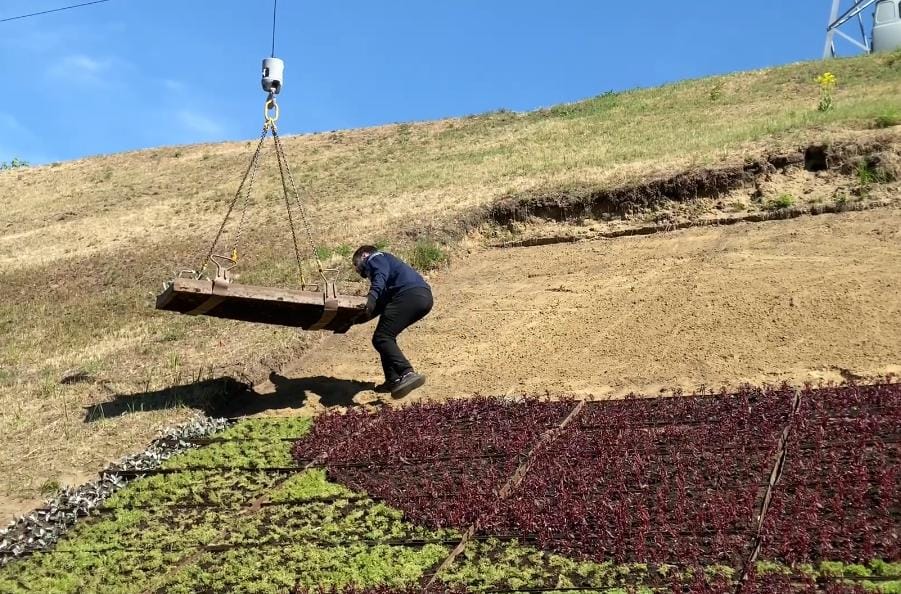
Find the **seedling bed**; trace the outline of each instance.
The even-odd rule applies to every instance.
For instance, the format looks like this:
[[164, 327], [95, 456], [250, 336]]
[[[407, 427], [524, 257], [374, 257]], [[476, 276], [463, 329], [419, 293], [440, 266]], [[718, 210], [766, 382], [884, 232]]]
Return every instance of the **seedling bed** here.
[[[492, 538], [486, 541], [470, 542], [455, 564], [442, 576], [444, 583], [454, 586], [464, 584], [474, 590], [489, 592], [499, 591], [560, 591], [589, 590], [606, 591], [613, 588], [626, 589], [632, 587], [669, 586], [677, 575], [697, 568], [681, 564], [661, 565], [650, 563], [595, 563], [588, 561], [579, 561], [524, 545], [521, 541]], [[728, 572], [729, 568], [715, 567], [715, 571]]]
[[94, 517], [82, 523], [58, 544], [56, 551], [77, 551], [82, 549], [91, 551], [116, 550], [134, 550], [143, 551], [154, 549], [169, 551], [197, 548], [209, 543], [218, 531], [217, 527], [235, 520], [236, 510], [224, 508], [213, 508], [172, 510], [168, 508], [133, 510], [119, 509], [112, 513]]
[[239, 506], [267, 491], [274, 484], [285, 477], [285, 473], [273, 473], [256, 470], [250, 471], [219, 470], [213, 469], [191, 470], [173, 470], [151, 473], [140, 481], [136, 481], [114, 495], [104, 504], [104, 508], [121, 508], [144, 507], [148, 505], [164, 505], [173, 506], [198, 504], [203, 505]]
[[143, 471], [138, 470], [116, 471], [106, 471], [105, 474], [114, 474], [126, 477], [148, 477], [174, 475], [184, 472], [190, 472], [199, 473], [203, 472], [247, 474], [257, 473], [283, 475], [302, 472], [305, 468], [297, 466], [281, 466], [267, 467], [245, 466], [208, 466], [202, 465], [168, 468], [160, 468]]
[[[774, 497], [763, 529], [761, 553], [767, 558], [798, 562], [824, 558], [857, 561], [874, 558], [897, 559], [901, 553], [898, 531], [901, 496], [898, 445], [883, 443], [884, 433], [894, 438], [901, 423], [901, 393], [895, 383], [861, 388], [849, 387], [803, 393], [798, 416], [792, 427], [782, 478], [774, 491]], [[848, 442], [851, 437], [869, 445], [839, 450], [827, 447], [801, 450], [796, 443], [830, 444], [836, 441]], [[852, 420], [833, 422], [834, 415], [851, 410], [878, 410], [878, 414], [863, 414]], [[879, 407], [866, 407], [867, 398], [878, 402]]]
[[[430, 591], [439, 592], [453, 582], [478, 591], [603, 591], [610, 588], [736, 594], [736, 577], [751, 572], [742, 593], [851, 592], [836, 581], [837, 568], [788, 567], [790, 561], [898, 559], [897, 536], [879, 539], [898, 525], [897, 482], [900, 455], [895, 444], [901, 387], [890, 387], [843, 390], [744, 389], [735, 395], [587, 404], [474, 400], [448, 406], [418, 405], [372, 415], [359, 411], [323, 417], [290, 448], [286, 440], [304, 427], [281, 430], [278, 420], [233, 425], [198, 449], [167, 462], [168, 467], [134, 482], [108, 501], [105, 510], [77, 526], [52, 557], [39, 553], [19, 562], [16, 577], [0, 569], [0, 590], [18, 592], [34, 583], [52, 592], [105, 591], [117, 594], [223, 592], [255, 591], [282, 594], [296, 587], [357, 585], [351, 594], [382, 583], [380, 594], [408, 591], [436, 579]], [[780, 562], [778, 576], [755, 576], [751, 560], [762, 502], [785, 435], [785, 462], [766, 514], [760, 560]], [[847, 570], [868, 588], [874, 581], [895, 588], [894, 574], [871, 566]], [[265, 465], [291, 449], [304, 466], [315, 460], [316, 469]], [[93, 575], [98, 569], [138, 577], [124, 584]], [[458, 558], [450, 555], [473, 521], [476, 529]], [[167, 564], [148, 571], [159, 555], [168, 555]], [[521, 483], [510, 482], [517, 468], [525, 468]], [[563, 430], [549, 432], [565, 418], [574, 419]], [[114, 585], [94, 587], [100, 578]], [[797, 556], [781, 554], [789, 545]]]
[[87, 552], [78, 554], [52, 551], [36, 553], [27, 559], [9, 564], [0, 572], [0, 590], [5, 594], [24, 594], [70, 592], [132, 594], [140, 594], [143, 586], [177, 561], [181, 553], [153, 550], [145, 552], [112, 552], [97, 554]]
[[296, 542], [290, 547], [257, 549], [233, 549], [217, 553], [204, 553], [195, 562], [167, 580], [155, 592], [159, 594], [195, 594], [201, 592], [208, 594], [231, 594], [245, 590], [247, 584], [253, 584], [257, 591], [270, 592], [286, 592], [298, 584], [313, 587], [323, 584], [343, 585], [351, 582], [400, 586], [413, 584], [424, 570], [446, 555], [448, 548], [437, 544], [410, 547], [383, 545], [369, 546], [364, 543], [342, 547], [320, 547]]
[[[497, 492], [518, 466], [519, 459], [508, 458], [503, 460], [488, 460], [437, 462], [429, 466], [406, 466], [386, 468], [329, 468], [328, 477], [356, 490], [360, 490], [370, 493], [389, 504], [403, 509], [412, 521], [423, 523], [432, 528], [458, 527], [467, 526], [496, 501]], [[420, 499], [417, 506], [410, 506], [408, 494], [437, 496], [431, 505], [425, 500]], [[455, 494], [450, 499], [445, 494]]]
[[[346, 429], [332, 419], [323, 420], [328, 433], [317, 422], [310, 434], [295, 445], [294, 454], [297, 460], [309, 460], [326, 448], [342, 433], [359, 430], [354, 440], [344, 440], [342, 446], [331, 450], [328, 463], [333, 467], [345, 463], [364, 463], [381, 464], [413, 459], [425, 460], [435, 458], [467, 458], [498, 454], [514, 455], [524, 453], [536, 437], [544, 430], [557, 425], [573, 407], [572, 403], [528, 401], [519, 404], [505, 403], [483, 399], [455, 401], [445, 406], [434, 404], [421, 404], [384, 411], [375, 422], [365, 420], [369, 415], [363, 412], [352, 412], [342, 416], [356, 415], [356, 419], [350, 419]], [[462, 421], [470, 423], [477, 419], [481, 421], [476, 432], [456, 424]]]
[[162, 469], [170, 469], [231, 468], [246, 468], [250, 469], [263, 468], [269, 469], [280, 468], [290, 468], [295, 465], [290, 455], [290, 446], [282, 441], [275, 441], [227, 441], [213, 444], [191, 450], [179, 456], [170, 459], [163, 463]]
[[225, 430], [212, 437], [222, 440], [257, 439], [264, 439], [273, 441], [277, 439], [298, 439], [307, 433], [313, 423], [313, 419], [305, 417], [262, 417], [258, 418], [246, 419], [235, 423]]
[[212, 544], [232, 545], [245, 541], [261, 543], [315, 542], [320, 545], [336, 546], [362, 541], [373, 543], [386, 542], [409, 544], [421, 544], [425, 542], [444, 542], [460, 536], [453, 531], [436, 535], [425, 529], [405, 522], [401, 513], [370, 500], [354, 501], [340, 500], [330, 504], [312, 503], [290, 506], [281, 505], [267, 507], [244, 519], [241, 523], [230, 525], [223, 535]]

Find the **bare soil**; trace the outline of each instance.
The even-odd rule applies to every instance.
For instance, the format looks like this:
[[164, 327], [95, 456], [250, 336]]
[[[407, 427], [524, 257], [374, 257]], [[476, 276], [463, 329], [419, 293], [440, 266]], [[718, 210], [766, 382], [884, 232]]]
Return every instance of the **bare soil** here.
[[[755, 383], [839, 381], [901, 373], [901, 209], [884, 209], [724, 227], [707, 227], [641, 237], [476, 252], [433, 281], [437, 306], [428, 318], [402, 336], [401, 345], [416, 367], [428, 376], [428, 385], [405, 400], [441, 399], [478, 394], [571, 394], [613, 398], [632, 392], [648, 394]], [[272, 384], [257, 386], [262, 401], [277, 394], [281, 413], [316, 412], [328, 406], [392, 402], [365, 389], [339, 390], [350, 380], [381, 381], [378, 360], [368, 340], [373, 323], [331, 338], [284, 371], [277, 390]], [[298, 408], [291, 407], [291, 383], [317, 376], [319, 393], [305, 392]], [[330, 387], [343, 393], [343, 402]]]

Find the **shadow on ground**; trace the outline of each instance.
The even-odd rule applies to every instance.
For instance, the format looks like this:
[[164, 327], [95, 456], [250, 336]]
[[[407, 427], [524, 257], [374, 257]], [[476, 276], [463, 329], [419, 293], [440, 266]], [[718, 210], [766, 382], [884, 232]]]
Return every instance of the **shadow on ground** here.
[[200, 410], [209, 417], [234, 417], [252, 415], [274, 410], [301, 408], [312, 394], [318, 396], [320, 404], [328, 408], [357, 406], [353, 398], [361, 392], [373, 389], [376, 384], [323, 376], [292, 379], [273, 373], [268, 377], [275, 389], [272, 393], [259, 394], [248, 384], [229, 377], [216, 378], [144, 393], [116, 395], [112, 400], [85, 408], [84, 422], [89, 423], [130, 413], [185, 407]]

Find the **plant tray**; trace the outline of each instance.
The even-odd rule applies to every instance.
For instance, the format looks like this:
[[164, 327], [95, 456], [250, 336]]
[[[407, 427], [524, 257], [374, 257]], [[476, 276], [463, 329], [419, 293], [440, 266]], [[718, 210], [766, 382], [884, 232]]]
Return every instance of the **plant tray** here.
[[311, 291], [254, 286], [210, 280], [177, 278], [165, 285], [163, 292], [157, 296], [155, 309], [170, 311], [188, 315], [202, 315], [242, 321], [300, 328], [304, 330], [325, 330], [343, 334], [353, 325], [353, 321], [365, 307], [366, 297], [338, 295], [332, 283], [325, 291]]

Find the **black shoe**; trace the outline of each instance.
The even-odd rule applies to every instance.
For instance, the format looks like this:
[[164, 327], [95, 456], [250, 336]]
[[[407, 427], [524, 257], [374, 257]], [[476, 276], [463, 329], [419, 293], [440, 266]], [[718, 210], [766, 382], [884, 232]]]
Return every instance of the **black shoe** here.
[[425, 383], [425, 377], [413, 371], [407, 373], [394, 384], [391, 390], [391, 394], [393, 398], [403, 398], [416, 389], [422, 387]]
[[398, 379], [393, 381], [387, 381], [373, 388], [373, 392], [382, 394], [391, 392], [393, 387], [400, 381]]

